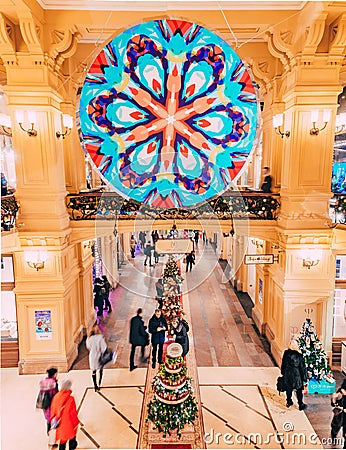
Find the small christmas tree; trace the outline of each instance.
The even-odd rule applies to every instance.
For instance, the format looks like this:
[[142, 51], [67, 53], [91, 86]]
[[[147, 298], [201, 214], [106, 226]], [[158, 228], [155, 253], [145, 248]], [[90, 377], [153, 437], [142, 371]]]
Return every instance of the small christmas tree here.
[[148, 415], [146, 420], [152, 421], [159, 432], [163, 432], [164, 438], [168, 432], [169, 436], [173, 430], [177, 430], [178, 437], [181, 437], [181, 431], [187, 423], [193, 423], [197, 415], [197, 407], [195, 398], [192, 396], [193, 390], [191, 383], [191, 378], [188, 377], [185, 363], [182, 357], [182, 348], [180, 344], [174, 343], [168, 346], [164, 364], [161, 365], [158, 373], [155, 377], [152, 384], [155, 397], [148, 405]]
[[318, 381], [322, 380], [326, 380], [330, 382], [334, 382], [331, 369], [328, 363], [328, 356], [323, 348], [322, 344], [318, 338], [311, 320], [308, 317], [303, 325], [301, 333], [297, 340], [302, 354], [304, 358], [307, 370], [307, 376], [309, 380], [313, 378]]

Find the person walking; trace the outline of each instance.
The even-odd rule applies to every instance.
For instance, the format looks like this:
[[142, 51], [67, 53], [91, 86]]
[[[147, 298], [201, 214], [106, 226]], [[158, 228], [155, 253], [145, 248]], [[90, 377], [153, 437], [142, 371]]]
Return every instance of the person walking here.
[[105, 290], [103, 286], [103, 282], [99, 277], [95, 278], [93, 291], [94, 293], [94, 306], [95, 310], [97, 307], [97, 316], [102, 316], [103, 314], [104, 300], [104, 296]]
[[186, 255], [186, 272], [188, 272], [190, 267], [190, 271], [192, 271], [192, 267], [195, 263], [195, 256], [194, 251], [192, 251]]
[[75, 450], [78, 444], [76, 439], [77, 429], [79, 422], [75, 400], [72, 395], [71, 386], [72, 384], [70, 380], [66, 379], [61, 383], [61, 389], [53, 398], [51, 408], [51, 414], [50, 419], [52, 423], [58, 424], [56, 431], [56, 441], [59, 442], [59, 450], [65, 450], [67, 441], [69, 444], [69, 450]]
[[43, 401], [38, 407], [42, 408], [47, 424], [47, 434], [51, 427], [50, 417], [51, 415], [51, 405], [53, 397], [58, 393], [58, 385], [57, 380], [58, 370], [53, 367], [47, 370], [47, 377], [40, 381], [39, 386], [40, 391], [39, 392], [39, 397], [41, 397]]
[[108, 311], [110, 314], [112, 311], [112, 306], [109, 299], [110, 289], [111, 291], [111, 285], [106, 275], [103, 275], [102, 278], [102, 284], [105, 291], [103, 294], [104, 298], [104, 308], [109, 310]]
[[[99, 391], [102, 380], [103, 374], [103, 367], [100, 361], [101, 357], [107, 349], [107, 345], [104, 336], [99, 329], [98, 325], [94, 325], [92, 328], [86, 341], [86, 347], [89, 351], [89, 365], [92, 372], [92, 378], [94, 386], [95, 392]], [[97, 385], [97, 371], [99, 371], [99, 381]]]
[[184, 358], [188, 352], [189, 350], [189, 340], [188, 336], [189, 326], [187, 322], [183, 319], [176, 317], [172, 320], [171, 327], [171, 334], [175, 334], [175, 342], [180, 344], [182, 346], [183, 350], [182, 357]]
[[346, 449], [346, 379], [344, 379], [340, 387], [337, 392], [332, 395], [331, 404], [334, 408], [333, 411], [334, 415], [331, 424], [331, 436], [334, 443], [341, 428], [343, 433], [344, 443], [343, 448]]
[[142, 231], [140, 231], [139, 235], [139, 239], [141, 246], [141, 247], [144, 253], [146, 238], [146, 234]]
[[154, 315], [150, 318], [148, 326], [151, 336], [152, 350], [152, 368], [156, 368], [156, 354], [157, 356], [157, 360], [159, 364], [163, 363], [162, 357], [163, 355], [163, 346], [165, 339], [165, 333], [167, 329], [167, 322], [160, 309], [155, 309]]
[[132, 317], [130, 324], [130, 332], [129, 341], [131, 345], [130, 362], [130, 371], [132, 371], [138, 367], [134, 363], [134, 358], [137, 345], [141, 347], [141, 354], [142, 360], [144, 360], [145, 346], [149, 344], [149, 339], [148, 334], [146, 331], [146, 327], [142, 318], [142, 308], [138, 308], [136, 316]]
[[130, 241], [130, 245], [131, 257], [134, 258], [135, 258], [135, 252], [137, 243], [135, 239], [134, 235], [132, 235]]
[[200, 231], [196, 230], [194, 232], [194, 239], [196, 247], [198, 246], [199, 236], [199, 232]]
[[144, 252], [144, 253], [146, 257], [144, 262], [144, 266], [148, 265], [147, 264], [148, 258], [149, 260], [149, 266], [151, 267], [153, 266], [152, 263], [151, 257], [152, 253], [152, 247], [150, 243], [146, 244]]
[[298, 402], [299, 410], [303, 410], [306, 409], [307, 405], [303, 403], [303, 390], [304, 384], [307, 380], [307, 372], [303, 356], [300, 352], [298, 344], [296, 340], [291, 340], [289, 347], [283, 354], [281, 369], [281, 373], [284, 379], [284, 383], [286, 387], [286, 405], [288, 408], [293, 405], [292, 396], [293, 389], [294, 391], [295, 389]]

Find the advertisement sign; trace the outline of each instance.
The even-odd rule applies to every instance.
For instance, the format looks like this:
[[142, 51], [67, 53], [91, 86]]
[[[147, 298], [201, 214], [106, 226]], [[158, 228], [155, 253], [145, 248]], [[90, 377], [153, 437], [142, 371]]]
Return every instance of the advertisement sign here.
[[272, 254], [254, 254], [252, 255], [245, 255], [245, 259], [244, 260], [245, 264], [273, 264], [274, 262], [274, 255]]
[[36, 310], [35, 313], [35, 322], [36, 340], [51, 340], [52, 338], [51, 315], [51, 311], [49, 310]]

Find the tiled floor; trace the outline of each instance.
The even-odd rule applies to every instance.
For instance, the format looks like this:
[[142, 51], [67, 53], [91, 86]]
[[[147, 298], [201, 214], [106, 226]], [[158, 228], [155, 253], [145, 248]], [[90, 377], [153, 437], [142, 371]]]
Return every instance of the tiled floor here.
[[[186, 274], [183, 267], [184, 285], [184, 305], [190, 321], [191, 329], [190, 335], [198, 369], [204, 424], [207, 435], [208, 448], [316, 448], [320, 446], [318, 439], [314, 442], [292, 442], [293, 433], [303, 432], [305, 439], [313, 433], [308, 417], [320, 439], [328, 437], [331, 417], [330, 400], [328, 396], [305, 396], [309, 407], [307, 414], [299, 411], [296, 406], [286, 410], [284, 395], [278, 396], [275, 385], [279, 370], [266, 352], [250, 318], [245, 313], [229, 284], [223, 282], [222, 270], [218, 263], [217, 256], [210, 246], [204, 247], [200, 241], [197, 253], [197, 263], [191, 273]], [[101, 449], [134, 448], [137, 441], [140, 414], [142, 406], [147, 363], [137, 359], [138, 369], [129, 373], [129, 321], [139, 307], [143, 308], [145, 324], [153, 313], [155, 306], [155, 281], [161, 274], [166, 258], [162, 258], [156, 267], [144, 267], [142, 254], [138, 251], [136, 258], [122, 267], [121, 284], [111, 295], [113, 312], [102, 320], [100, 325], [108, 339], [109, 345], [117, 350], [118, 358], [115, 368], [106, 368], [101, 393], [93, 392], [88, 362], [88, 353], [81, 344], [79, 357], [69, 374], [61, 374], [60, 379], [67, 376], [73, 380], [73, 390], [79, 409], [79, 416], [82, 423], [77, 437], [80, 449]], [[1, 450], [42, 450], [47, 448], [44, 419], [41, 411], [35, 411], [34, 407], [40, 375], [19, 376], [16, 369], [2, 369], [2, 425]], [[283, 433], [284, 442], [280, 444], [273, 436], [267, 439], [268, 433]], [[257, 435], [248, 436], [250, 432], [261, 433], [261, 438]], [[238, 440], [230, 444], [236, 435]], [[221, 433], [217, 439], [215, 433]]]

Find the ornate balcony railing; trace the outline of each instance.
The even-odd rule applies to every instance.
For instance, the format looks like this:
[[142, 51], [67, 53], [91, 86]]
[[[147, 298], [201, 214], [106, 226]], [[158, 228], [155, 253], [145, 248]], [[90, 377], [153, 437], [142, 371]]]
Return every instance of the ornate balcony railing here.
[[339, 194], [335, 194], [331, 200], [330, 203], [330, 216], [334, 223], [346, 224], [346, 195]]
[[278, 200], [279, 194], [268, 194], [245, 191], [232, 191], [207, 202], [195, 208], [188, 209], [162, 209], [153, 207], [131, 200], [126, 200], [116, 194], [109, 192], [104, 192], [76, 194], [71, 194], [66, 197], [66, 204], [71, 220], [120, 219], [146, 219], [150, 218], [158, 220], [179, 219], [216, 218], [222, 220], [237, 218], [243, 219], [247, 218], [251, 219], [276, 220], [280, 204]]
[[10, 231], [14, 227], [17, 213], [19, 209], [19, 205], [16, 200], [15, 196], [13, 195], [1, 196], [1, 231]]

